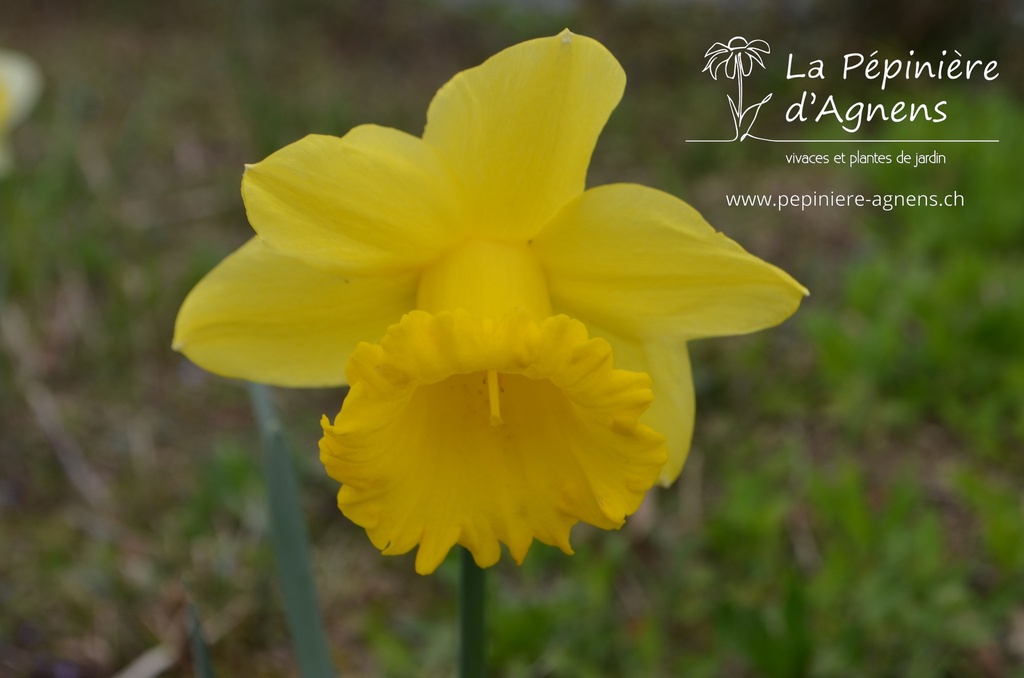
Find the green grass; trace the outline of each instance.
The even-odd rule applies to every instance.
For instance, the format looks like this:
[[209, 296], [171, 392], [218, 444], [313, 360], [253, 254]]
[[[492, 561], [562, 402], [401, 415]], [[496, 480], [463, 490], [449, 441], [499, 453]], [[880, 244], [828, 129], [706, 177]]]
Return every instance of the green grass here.
[[[867, 221], [869, 238], [862, 254], [846, 271], [841, 313], [824, 313], [814, 319], [814, 338], [820, 347], [822, 371], [834, 386], [854, 385], [835, 403], [851, 422], [882, 418], [894, 425], [914, 426], [923, 419], [936, 419], [955, 432], [980, 455], [999, 456], [1011, 467], [1024, 470], [1016, 453], [1024, 443], [1024, 344], [1020, 341], [1024, 328], [1024, 208], [1016, 196], [1019, 179], [1017, 159], [1024, 148], [1024, 108], [1006, 96], [992, 96], [973, 102], [971, 109], [950, 120], [942, 132], [958, 138], [982, 131], [1001, 141], [998, 145], [944, 146], [948, 164], [910, 170], [879, 165], [864, 170], [871, 185], [892, 193], [912, 193], [927, 180], [928, 192], [944, 195], [956, 191], [965, 197], [965, 207], [908, 209]], [[911, 133], [927, 133], [918, 126]], [[905, 133], [890, 128], [889, 135]]]
[[[269, 550], [258, 435], [243, 385], [203, 373], [169, 349], [175, 312], [192, 284], [250, 234], [239, 195], [241, 167], [310, 132], [341, 134], [357, 123], [376, 122], [419, 134], [430, 97], [448, 77], [516, 41], [569, 28], [600, 38], [624, 62], [630, 85], [595, 153], [591, 182], [638, 181], [679, 194], [745, 247], [790, 271], [813, 292], [794, 320], [765, 334], [693, 344], [699, 411], [693, 456], [676, 487], [652, 492], [648, 506], [616, 534], [576, 528], [573, 558], [536, 544], [521, 569], [506, 559], [489, 573], [489, 664], [508, 678], [614, 676], [1023, 676], [1020, 617], [1024, 608], [1024, 511], [1021, 507], [1023, 218], [1018, 186], [1022, 94], [1010, 59], [998, 83], [971, 95], [972, 113], [949, 120], [949, 135], [984, 128], [1005, 139], [997, 148], [961, 151], [945, 166], [914, 175], [885, 168], [812, 174], [784, 166], [770, 147], [695, 148], [683, 140], [724, 120], [724, 91], [700, 72], [705, 42], [773, 30], [778, 43], [829, 49], [774, 16], [730, 15], [709, 7], [626, 9], [589, 2], [575, 15], [546, 15], [520, 10], [444, 10], [417, 3], [250, 2], [211, 7], [181, 2], [145, 4], [108, 0], [58, 12], [55, 5], [16, 2], [0, 27], [0, 44], [32, 54], [47, 75], [45, 96], [31, 118], [13, 133], [19, 171], [0, 182], [0, 328], [0, 401], [0, 675], [111, 675], [161, 643], [179, 657], [165, 676], [196, 675], [185, 651], [188, 601], [195, 603], [217, 675], [297, 675]], [[277, 391], [314, 545], [313, 564], [333, 660], [342, 676], [445, 676], [454, 669], [456, 558], [425, 579], [413, 574], [412, 556], [385, 559], [335, 507], [335, 488], [317, 462], [318, 415], [338, 411], [340, 390]], [[724, 207], [722, 193], [786, 187], [900, 192], [921, 186], [958, 189], [971, 203], [963, 210], [769, 212]], [[106, 496], [90, 502], [79, 493], [54, 451], [53, 435], [70, 436]], [[58, 404], [57, 430], [40, 426], [28, 397], [41, 389]], [[1009, 51], [1004, 43], [975, 32], [971, 43]], [[849, 24], [817, 6], [817, 21], [841, 27]]]

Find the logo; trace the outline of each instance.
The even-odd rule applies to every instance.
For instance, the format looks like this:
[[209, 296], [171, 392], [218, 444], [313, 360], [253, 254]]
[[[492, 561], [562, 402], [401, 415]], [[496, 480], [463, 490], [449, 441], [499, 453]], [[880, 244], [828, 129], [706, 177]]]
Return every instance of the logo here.
[[[766, 70], [765, 57], [772, 52], [766, 40], [735, 36], [726, 42], [715, 42], [704, 54], [706, 71], [717, 82], [720, 74], [736, 83], [736, 96], [726, 94], [733, 130], [732, 138], [690, 139], [686, 142], [725, 143], [750, 139], [773, 143], [997, 143], [998, 139], [919, 138], [923, 125], [916, 125], [916, 138], [862, 138], [856, 135], [867, 122], [887, 122], [889, 130], [906, 129], [898, 126], [917, 121], [939, 125], [954, 113], [946, 108], [955, 106], [946, 100], [917, 99], [924, 91], [921, 82], [934, 81], [940, 96], [948, 96], [952, 85], [960, 81], [993, 81], [999, 77], [999, 63], [994, 60], [973, 59], [956, 49], [943, 49], [937, 54], [918, 55], [912, 48], [905, 54], [879, 55], [879, 49], [869, 53], [851, 52], [841, 55], [841, 69], [821, 58], [804, 61], [806, 66], [794, 65], [794, 54], [789, 52], [786, 67], [786, 81], [804, 89], [785, 107], [784, 116], [780, 116], [778, 100], [767, 106], [774, 94], [769, 93], [755, 103], [746, 103], [755, 98], [745, 92], [746, 80], [754, 74], [756, 66]], [[836, 135], [831, 138], [808, 138], [799, 133], [792, 138], [770, 138], [754, 134], [752, 130], [759, 116], [777, 130], [782, 122], [787, 129], [802, 130], [807, 123], [819, 134]], [[849, 91], [870, 91], [872, 85], [878, 88], [880, 96], [851, 100]], [[855, 79], [869, 86], [853, 89], [846, 86]], [[900, 90], [906, 91], [910, 96], [902, 99]], [[775, 114], [768, 113], [769, 108], [775, 108]]]
[[755, 64], [765, 69], [762, 55], [770, 54], [770, 47], [766, 41], [761, 39], [748, 40], [741, 36], [735, 36], [727, 43], [715, 42], [703, 56], [708, 60], [702, 72], [709, 72], [716, 81], [721, 71], [728, 80], [737, 80], [737, 97], [734, 101], [731, 95], [727, 95], [734, 128], [734, 135], [732, 139], [724, 139], [719, 141], [743, 141], [748, 138], [759, 138], [752, 135], [751, 130], [761, 109], [772, 97], [771, 92], [757, 103], [744, 107], [744, 78], [750, 76]]

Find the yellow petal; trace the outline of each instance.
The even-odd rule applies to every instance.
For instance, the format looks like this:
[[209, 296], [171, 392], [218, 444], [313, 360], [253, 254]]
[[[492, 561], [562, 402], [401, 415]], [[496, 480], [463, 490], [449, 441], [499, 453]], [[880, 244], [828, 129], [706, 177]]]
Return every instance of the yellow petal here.
[[178, 313], [173, 346], [203, 368], [222, 375], [286, 386], [324, 386], [344, 383], [344, 365], [358, 342], [379, 338], [390, 324], [414, 306], [415, 274], [367, 278], [324, 271], [268, 249], [257, 236], [216, 266], [189, 294]]
[[39, 96], [42, 85], [42, 78], [38, 67], [29, 58], [17, 53], [0, 50], [0, 134], [25, 118]]
[[690, 451], [695, 421], [695, 393], [687, 345], [685, 341], [654, 339], [643, 342], [625, 339], [600, 327], [587, 325], [591, 335], [606, 339], [612, 348], [616, 366], [623, 369], [648, 373], [652, 381], [653, 402], [640, 421], [665, 436], [667, 461], [660, 474], [659, 483], [666, 487], [672, 484], [680, 474]]
[[502, 51], [479, 66], [458, 74], [438, 91], [429, 108], [424, 140], [440, 150], [460, 179], [472, 204], [472, 214], [480, 235], [525, 240], [533, 235], [569, 200], [583, 191], [588, 163], [600, 132], [623, 92], [626, 76], [617, 61], [598, 41], [565, 31], [557, 36], [527, 41]]
[[438, 153], [420, 139], [390, 128], [366, 125], [355, 128], [342, 138], [310, 135], [276, 152], [262, 162], [246, 167], [241, 188], [250, 223], [267, 245], [283, 253], [345, 273], [376, 274], [405, 271], [429, 261], [459, 240], [467, 223], [461, 212], [463, 202], [452, 175]]
[[579, 519], [605, 529], [620, 527], [626, 515], [635, 511], [666, 461], [662, 437], [638, 421], [651, 399], [649, 378], [645, 374], [612, 369], [609, 343], [589, 338], [583, 324], [560, 315], [536, 323], [523, 311], [510, 313], [498, 322], [460, 311], [431, 314], [414, 310], [388, 331], [380, 345], [360, 344], [346, 369], [352, 388], [333, 426], [325, 416], [320, 456], [329, 474], [343, 484], [338, 496], [339, 508], [352, 520], [366, 529], [372, 542], [386, 554], [402, 554], [419, 545], [415, 569], [424, 574], [433, 571], [456, 542], [469, 549], [480, 566], [494, 565], [504, 542], [517, 562], [522, 562], [533, 538], [570, 552], [569, 531]]
[[632, 339], [670, 338], [681, 339], [748, 333], [778, 324], [794, 312], [807, 291], [784, 271], [751, 255], [727, 237], [714, 231], [691, 206], [666, 193], [632, 184], [616, 184], [591, 189], [565, 207], [554, 220], [533, 242], [547, 277], [554, 309]]
[[654, 402], [642, 421], [665, 436], [668, 458], [660, 474], [659, 483], [666, 487], [672, 484], [680, 475], [690, 450], [695, 422], [695, 394], [688, 351], [685, 341], [664, 341], [655, 339], [644, 343], [649, 372], [653, 383]]

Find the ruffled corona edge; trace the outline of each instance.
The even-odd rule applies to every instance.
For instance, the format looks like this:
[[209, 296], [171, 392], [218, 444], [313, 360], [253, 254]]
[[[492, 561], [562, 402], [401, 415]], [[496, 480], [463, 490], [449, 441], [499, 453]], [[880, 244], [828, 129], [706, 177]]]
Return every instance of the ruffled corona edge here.
[[537, 322], [521, 311], [513, 311], [500, 320], [483, 319], [461, 311], [433, 314], [415, 310], [390, 327], [379, 345], [359, 344], [346, 369], [351, 390], [333, 424], [324, 416], [320, 454], [329, 475], [342, 483], [337, 502], [345, 516], [365, 528], [373, 544], [387, 554], [404, 554], [418, 545], [415, 570], [422, 574], [432, 573], [455, 543], [468, 548], [481, 568], [498, 562], [501, 542], [521, 564], [534, 538], [570, 553], [569, 529], [580, 520], [605, 529], [616, 529], [637, 508], [667, 459], [663, 437], [638, 421], [653, 399], [648, 374], [613, 369], [610, 344], [601, 339], [589, 339], [585, 325], [562, 314]]

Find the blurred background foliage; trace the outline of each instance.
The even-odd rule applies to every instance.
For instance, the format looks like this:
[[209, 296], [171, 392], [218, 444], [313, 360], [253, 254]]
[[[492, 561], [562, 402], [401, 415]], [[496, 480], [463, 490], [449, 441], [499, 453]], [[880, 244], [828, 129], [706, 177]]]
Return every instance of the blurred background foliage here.
[[[494, 676], [1021, 677], [1024, 670], [1024, 207], [1019, 184], [1024, 132], [1020, 3], [778, 1], [753, 8], [743, 3], [592, 0], [529, 3], [267, 0], [233, 2], [12, 0], [4, 3], [0, 45], [31, 55], [46, 73], [45, 95], [29, 121], [12, 133], [19, 168], [0, 185], [0, 675], [54, 677], [192, 675], [185, 636], [187, 600], [195, 601], [220, 675], [296, 675], [272, 572], [257, 437], [244, 387], [201, 371], [168, 349], [176, 309], [194, 282], [251, 234], [238, 193], [241, 168], [307, 133], [341, 134], [358, 123], [375, 122], [419, 134], [430, 97], [451, 75], [516, 42], [569, 28], [599, 39], [621, 60], [630, 84], [595, 153], [589, 182], [639, 181], [680, 195], [746, 248], [792, 272], [813, 294], [782, 328], [755, 335], [693, 344], [699, 416], [692, 456], [676, 487], [656, 491], [620, 533], [576, 528], [572, 559], [536, 544], [521, 569], [506, 559], [491, 572], [490, 653]], [[998, 146], [943, 146], [945, 165], [805, 168], [785, 164], [783, 147], [766, 144], [686, 144], [727, 132], [726, 86], [701, 74], [706, 47], [734, 35], [768, 39], [775, 51], [748, 86], [792, 101], [806, 84], [785, 81], [785, 52], [838, 61], [847, 50], [901, 55], [956, 48], [972, 58], [1000, 60], [995, 83], [902, 83], [894, 94], [860, 81], [821, 83], [846, 100], [949, 100], [949, 120], [940, 127], [871, 124], [863, 131], [875, 137], [999, 137]], [[336, 664], [342, 676], [445, 676], [454, 665], [454, 561], [428, 579], [415, 576], [410, 557], [384, 558], [339, 514], [316, 454], [319, 413], [335, 414], [343, 394], [325, 390], [277, 392], [303, 485], [322, 606]], [[835, 192], [964, 194], [964, 208], [810, 208], [805, 211], [726, 207], [724, 194]], [[764, 110], [758, 132], [782, 138], [786, 125]]]

